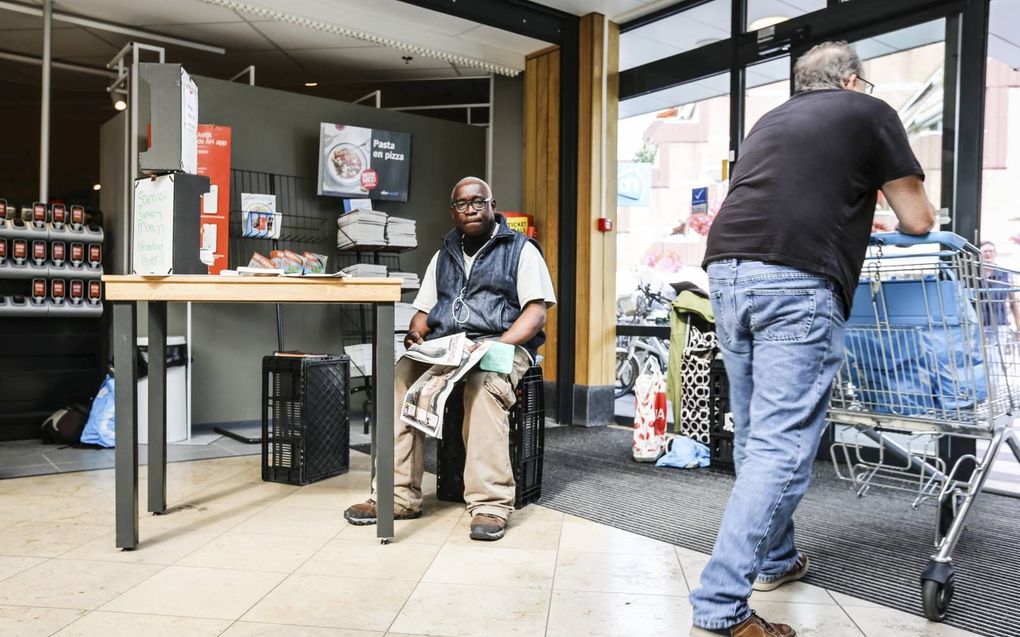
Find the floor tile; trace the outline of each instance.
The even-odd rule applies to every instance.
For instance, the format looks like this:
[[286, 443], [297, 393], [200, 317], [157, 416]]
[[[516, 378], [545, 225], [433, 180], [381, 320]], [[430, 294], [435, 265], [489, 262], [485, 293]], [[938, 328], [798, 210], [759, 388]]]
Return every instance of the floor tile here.
[[[102, 472], [82, 471], [84, 472], [38, 476], [28, 480], [23, 479], [0, 481], [0, 493], [14, 493], [47, 496], [71, 496], [79, 498], [86, 498], [103, 494], [112, 491], [114, 487], [114, 478], [110, 472]], [[51, 467], [51, 471], [56, 470]]]
[[109, 563], [62, 559], [48, 561], [0, 582], [0, 604], [92, 610], [157, 573], [163, 567], [151, 565]]
[[296, 571], [302, 574], [394, 580], [418, 582], [428, 569], [441, 546], [409, 543], [391, 543], [383, 546], [378, 540], [348, 540], [337, 538], [327, 544]]
[[238, 532], [251, 533], [262, 533], [276, 535], [289, 535], [303, 537], [334, 538], [347, 524], [339, 512], [330, 510], [287, 507], [281, 504], [275, 504], [250, 517], [233, 530]]
[[661, 559], [655, 556], [609, 553], [589, 553], [560, 551], [556, 568], [554, 589], [578, 591], [685, 596], [689, 593], [688, 586], [678, 560]]
[[89, 614], [57, 633], [54, 637], [138, 637], [143, 635], [147, 637], [216, 637], [230, 626], [230, 621], [179, 617], [173, 617], [96, 611]]
[[43, 637], [51, 635], [63, 627], [77, 620], [83, 616], [86, 611], [52, 608], [0, 606], [0, 635], [7, 637]]
[[3, 541], [0, 545], [0, 554], [16, 556], [43, 557], [55, 557], [108, 533], [108, 526], [42, 522], [21, 522], [5, 529]]
[[[797, 632], [798, 637], [865, 637], [840, 606], [831, 605], [776, 602], [755, 602], [753, 607], [756, 612], [768, 621], [791, 625]], [[894, 637], [889, 633], [880, 633], [873, 637]]]
[[879, 608], [885, 608], [882, 606], [870, 601], [857, 598], [841, 593], [835, 591], [829, 590], [829, 594], [833, 597], [834, 601], [841, 606], [846, 607]]
[[547, 637], [575, 637], [582, 635], [589, 637], [616, 637], [622, 635], [640, 635], [644, 637], [675, 637], [684, 633], [690, 624], [691, 611], [688, 599], [683, 597], [566, 591], [554, 591], [549, 614]]
[[667, 559], [675, 555], [674, 546], [625, 531], [586, 521], [565, 520], [563, 526], [559, 549], [583, 552], [624, 553], [647, 555], [657, 555]]
[[237, 622], [220, 637], [382, 637], [383, 633], [376, 631], [366, 631], [337, 628], [309, 627], [290, 625], [269, 624], [246, 622]]
[[139, 544], [134, 550], [126, 551], [117, 548], [115, 534], [110, 533], [66, 553], [61, 558], [112, 562], [156, 564], [168, 565], [173, 564], [219, 536], [219, 533], [212, 533], [184, 528], [156, 531], [148, 523], [148, 518], [140, 521]]
[[285, 577], [279, 574], [259, 572], [171, 566], [105, 605], [102, 609], [109, 611], [219, 619], [237, 619], [278, 584]]
[[675, 548], [675, 552], [679, 560], [690, 590], [694, 590], [700, 587], [700, 579], [701, 573], [710, 558], [709, 555], [694, 551], [679, 546]]
[[328, 510], [340, 513], [349, 506], [356, 503], [362, 502], [371, 497], [369, 490], [360, 488], [344, 489], [314, 488], [303, 488], [296, 491], [280, 500], [279, 505], [284, 507], [295, 508], [307, 508]]
[[494, 543], [478, 543], [474, 546], [446, 545], [441, 549], [422, 579], [422, 582], [501, 587], [516, 587], [546, 589], [551, 588], [556, 564], [556, 551], [549, 551], [503, 548]]
[[1, 581], [44, 562], [46, 558], [26, 557], [10, 557], [0, 556], [0, 581]]
[[876, 608], [850, 606], [843, 608], [846, 612], [867, 637], [975, 637], [973, 633], [943, 624], [930, 622], [924, 618], [888, 608]]
[[523, 508], [515, 511], [511, 517], [511, 521], [522, 522], [526, 520], [530, 521], [553, 522], [563, 522], [565, 517], [563, 513], [537, 504], [529, 504]]
[[403, 633], [437, 635], [448, 637], [534, 637], [544, 634], [549, 603], [549, 592], [545, 590], [498, 588], [454, 585], [422, 582], [416, 589], [391, 627], [392, 632]]
[[415, 587], [413, 583], [405, 582], [308, 575], [293, 575], [243, 616], [246, 621], [383, 631], [387, 630]]
[[[458, 522], [458, 518], [451, 516], [432, 516], [426, 515], [421, 518], [413, 520], [401, 520], [395, 522], [393, 543], [429, 544], [440, 545], [445, 542]], [[360, 539], [367, 540], [376, 538], [376, 527], [372, 525], [357, 526], [349, 525], [338, 534], [337, 539]]]
[[272, 572], [289, 574], [314, 554], [326, 543], [327, 539], [229, 532], [211, 541], [179, 561], [177, 565]]

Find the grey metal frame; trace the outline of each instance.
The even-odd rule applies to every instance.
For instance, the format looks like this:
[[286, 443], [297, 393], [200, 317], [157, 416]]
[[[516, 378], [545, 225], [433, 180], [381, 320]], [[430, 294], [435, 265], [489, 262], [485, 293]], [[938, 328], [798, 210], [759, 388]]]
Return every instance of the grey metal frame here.
[[[133, 551], [139, 544], [138, 474], [139, 470], [136, 347], [138, 301], [115, 301], [113, 305], [113, 351], [114, 355], [116, 432], [117, 442], [115, 453], [116, 547]], [[167, 302], [148, 302], [149, 323], [148, 412], [148, 512], [159, 515], [166, 512], [166, 364]], [[393, 499], [394, 355], [393, 339], [377, 338], [373, 351], [374, 359], [372, 455], [378, 462], [376, 480], [378, 509], [377, 536], [385, 545], [394, 535]], [[374, 303], [375, 334], [392, 333], [395, 305], [391, 302]]]

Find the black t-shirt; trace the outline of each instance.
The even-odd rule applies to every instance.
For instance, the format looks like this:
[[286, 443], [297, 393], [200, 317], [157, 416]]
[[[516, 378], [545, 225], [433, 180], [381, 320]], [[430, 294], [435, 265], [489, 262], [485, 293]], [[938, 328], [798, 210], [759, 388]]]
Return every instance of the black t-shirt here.
[[879, 189], [886, 182], [911, 175], [925, 176], [909, 145], [907, 136], [896, 111], [880, 99], [855, 91], [834, 89], [802, 92], [762, 117], [747, 136], [732, 174], [729, 192], [710, 231], [704, 263], [731, 258], [774, 262], [828, 276], [839, 284], [848, 315], [865, 254]]

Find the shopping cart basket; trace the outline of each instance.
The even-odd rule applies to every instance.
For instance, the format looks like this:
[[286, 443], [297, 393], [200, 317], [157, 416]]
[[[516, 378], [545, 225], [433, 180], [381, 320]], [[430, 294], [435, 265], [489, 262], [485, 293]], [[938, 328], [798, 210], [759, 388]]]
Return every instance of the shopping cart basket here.
[[[951, 556], [1002, 443], [1006, 443], [1020, 462], [1020, 442], [1012, 429], [1014, 418], [1020, 415], [1020, 343], [1004, 322], [1013, 293], [1020, 297], [1020, 274], [982, 262], [980, 252], [958, 235], [941, 231], [920, 238], [894, 233], [873, 235], [847, 325], [845, 358], [834, 385], [829, 419], [836, 425], [836, 441], [830, 449], [838, 477], [851, 483], [858, 496], [864, 496], [873, 486], [912, 491], [914, 509], [926, 501], [936, 503], [935, 552], [921, 576], [924, 612], [931, 621], [943, 620], [954, 592], [954, 571]], [[948, 459], [940, 451], [940, 441], [962, 438], [985, 441], [974, 446], [985, 450]]]

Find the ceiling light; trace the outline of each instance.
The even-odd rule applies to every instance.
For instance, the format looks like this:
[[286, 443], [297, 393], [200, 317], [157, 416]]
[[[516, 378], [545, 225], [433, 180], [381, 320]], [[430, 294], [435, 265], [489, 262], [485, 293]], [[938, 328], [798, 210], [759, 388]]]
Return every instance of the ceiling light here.
[[93, 185], [92, 189], [95, 191], [100, 191], [101, 189], [101, 184], [99, 183], [97, 183]]
[[117, 99], [114, 103], [114, 108], [118, 111], [124, 111], [127, 107], [127, 103], [121, 99]]
[[304, 86], [309, 88], [313, 88], [318, 86], [318, 82], [316, 81], [310, 81], [304, 83]]
[[790, 19], [788, 16], [766, 16], [757, 19], [751, 22], [748, 27], [748, 31], [755, 31], [784, 22]]

